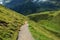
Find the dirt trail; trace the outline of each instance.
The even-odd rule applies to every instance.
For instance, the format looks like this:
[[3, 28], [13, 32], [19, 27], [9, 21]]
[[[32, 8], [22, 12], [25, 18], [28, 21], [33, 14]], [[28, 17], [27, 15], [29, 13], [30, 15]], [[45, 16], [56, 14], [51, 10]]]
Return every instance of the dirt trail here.
[[18, 35], [18, 40], [34, 40], [28, 28], [28, 23], [26, 23], [20, 28], [19, 37]]

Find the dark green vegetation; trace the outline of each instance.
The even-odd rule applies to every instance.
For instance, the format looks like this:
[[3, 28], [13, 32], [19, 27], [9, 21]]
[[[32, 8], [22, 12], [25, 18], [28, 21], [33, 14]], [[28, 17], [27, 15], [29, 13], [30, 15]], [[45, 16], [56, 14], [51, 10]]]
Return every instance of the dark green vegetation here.
[[60, 40], [60, 11], [49, 11], [47, 12], [43, 12], [35, 14], [28, 15], [28, 16], [30, 19], [29, 24], [30, 22], [30, 26], [29, 27], [32, 34], [35, 39], [36, 40]]
[[26, 19], [26, 17], [22, 15], [11, 10], [6, 8], [7, 7], [2, 6], [1, 4], [0, 6], [0, 40], [16, 40], [17, 38], [17, 34], [18, 36], [19, 29], [21, 26], [22, 25], [23, 25]]
[[[56, 2], [51, 2], [49, 1], [49, 2], [46, 2], [46, 5], [45, 2], [44, 3], [40, 3], [41, 5], [38, 4], [38, 5], [36, 3], [32, 3], [31, 1], [28, 1], [26, 4], [23, 5], [22, 6], [19, 4], [19, 5], [15, 6], [13, 4], [14, 7], [13, 10], [17, 11], [17, 12], [23, 12], [23, 14], [28, 15], [27, 17], [29, 18], [29, 27], [32, 34], [35, 39], [35, 40], [60, 40], [60, 10], [59, 9], [60, 9], [59, 1], [58, 3], [56, 3], [57, 1]], [[8, 9], [8, 8], [4, 7], [4, 6], [0, 5], [0, 40], [16, 40], [17, 39], [17, 35], [18, 35], [19, 29], [21, 27], [21, 25], [23, 25], [26, 20], [26, 17], [13, 11]], [[35, 14], [31, 14], [31, 13], [35, 13]], [[39, 13], [36, 13], [36, 12], [39, 12]], [[28, 14], [31, 14], [31, 15], [28, 15]], [[43, 6], [42, 4], [44, 4]], [[52, 4], [51, 6], [50, 4]], [[49, 6], [48, 3], [49, 3]], [[37, 6], [39, 6], [37, 7]], [[55, 10], [53, 11], [53, 10]], [[19, 2], [20, 3], [20, 2]], [[55, 3], [56, 3], [56, 4]], [[9, 4], [8, 4], [9, 5]], [[11, 6], [11, 5], [10, 5]], [[33, 5], [33, 6], [32, 5]], [[59, 10], [59, 11], [58, 11]], [[46, 12], [45, 12], [46, 11]], [[26, 13], [26, 14], [25, 13]]]
[[[60, 8], [60, 0], [48, 0], [44, 2], [43, 0], [39, 1], [41, 0], [36, 0], [34, 1], [36, 2], [32, 2], [35, 0], [12, 0], [13, 1], [9, 3], [5, 5], [5, 6], [14, 10], [22, 14], [27, 15], [39, 12], [39, 13], [42, 12], [48, 11], [59, 10]], [[41, 3], [41, 1], [42, 1], [42, 2]]]

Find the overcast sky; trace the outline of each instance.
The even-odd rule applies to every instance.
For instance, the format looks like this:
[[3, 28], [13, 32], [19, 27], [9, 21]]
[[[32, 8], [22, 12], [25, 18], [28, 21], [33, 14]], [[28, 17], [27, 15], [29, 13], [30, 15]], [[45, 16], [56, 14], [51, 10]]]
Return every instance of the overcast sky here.
[[0, 4], [2, 4], [2, 1], [4, 0], [0, 0]]
[[[8, 3], [12, 1], [13, 0], [6, 0], [5, 3]], [[49, 1], [47, 0], [38, 0], [38, 2], [43, 1], [41, 2]], [[0, 0], [0, 4], [3, 4], [3, 1], [5, 0]], [[33, 2], [36, 2], [37, 0], [33, 0]]]
[[2, 0], [0, 0], [1, 3]]
[[[11, 0], [6, 0], [5, 3], [7, 3], [11, 2]], [[0, 4], [3, 4], [3, 1], [5, 0], [0, 0]]]
[[[38, 1], [38, 2], [43, 1], [44, 2], [49, 0], [38, 0]], [[32, 0], [34, 1], [32, 2], [36, 2], [37, 0]]]

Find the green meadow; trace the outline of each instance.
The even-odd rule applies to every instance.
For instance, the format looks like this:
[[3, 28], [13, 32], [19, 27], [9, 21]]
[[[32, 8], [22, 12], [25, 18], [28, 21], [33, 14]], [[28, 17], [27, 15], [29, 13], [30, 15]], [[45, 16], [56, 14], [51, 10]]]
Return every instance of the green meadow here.
[[60, 11], [49, 11], [47, 12], [43, 12], [29, 15], [27, 16], [31, 19], [29, 21], [30, 25], [29, 28], [32, 34], [35, 39], [36, 40], [60, 40]]

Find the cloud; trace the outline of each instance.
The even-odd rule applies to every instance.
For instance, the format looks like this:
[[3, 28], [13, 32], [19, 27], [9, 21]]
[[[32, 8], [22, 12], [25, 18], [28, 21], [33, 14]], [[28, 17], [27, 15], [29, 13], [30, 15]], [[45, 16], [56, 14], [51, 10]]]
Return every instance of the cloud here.
[[4, 4], [9, 3], [13, 0], [0, 0], [0, 4], [6, 3]]
[[1, 2], [4, 0], [0, 0], [0, 4], [4, 4]]
[[9, 3], [12, 2], [10, 1], [12, 0], [8, 0], [4, 2]]
[[1, 1], [0, 4], [3, 4]]
[[42, 2], [40, 1], [44, 2], [49, 0], [33, 0], [33, 2], [37, 2], [35, 1], [40, 2]]
[[0, 0], [1, 3], [3, 0]]

